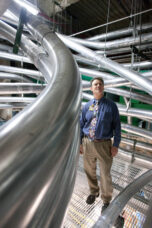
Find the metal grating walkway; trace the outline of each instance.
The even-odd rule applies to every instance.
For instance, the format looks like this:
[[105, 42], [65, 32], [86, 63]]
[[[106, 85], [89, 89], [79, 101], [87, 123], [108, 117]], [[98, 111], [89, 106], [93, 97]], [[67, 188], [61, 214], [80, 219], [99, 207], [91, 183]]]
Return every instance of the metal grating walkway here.
[[[87, 205], [85, 201], [89, 193], [89, 190], [86, 177], [83, 168], [82, 156], [80, 156], [78, 170], [77, 174], [76, 181], [73, 193], [63, 224], [62, 228], [74, 228], [78, 227], [85, 228], [89, 228], [93, 226], [100, 216], [102, 204], [101, 198], [99, 196], [96, 200], [92, 205]], [[126, 206], [123, 211], [124, 211], [123, 217], [125, 218], [125, 223], [124, 228], [141, 228], [145, 220], [145, 215], [148, 208], [147, 202], [150, 197], [152, 197], [152, 182], [150, 186], [150, 184], [144, 187], [136, 196], [136, 197], [131, 199]], [[114, 197], [118, 194], [121, 189], [125, 187], [135, 179], [143, 173], [147, 171], [147, 169], [143, 169], [136, 166], [128, 163], [117, 158], [115, 158], [113, 163], [112, 170], [112, 175], [114, 187], [114, 191], [113, 196]], [[97, 167], [97, 174], [99, 178], [99, 170]]]

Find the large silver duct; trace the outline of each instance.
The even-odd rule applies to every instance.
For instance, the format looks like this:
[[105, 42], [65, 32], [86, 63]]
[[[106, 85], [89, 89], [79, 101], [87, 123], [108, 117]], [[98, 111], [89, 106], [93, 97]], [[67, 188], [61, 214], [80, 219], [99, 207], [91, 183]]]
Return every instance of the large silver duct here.
[[[150, 61], [144, 61], [140, 62], [136, 62], [130, 63], [119, 64], [121, 67], [121, 65], [127, 68], [136, 69], [148, 69], [152, 67], [152, 62]], [[81, 56], [77, 55], [74, 55], [74, 57], [79, 64], [79, 62], [81, 63], [95, 67], [100, 68], [98, 69], [102, 69], [103, 67], [103, 65], [98, 63], [99, 62], [95, 62], [95, 59], [91, 59], [93, 60], [87, 58], [87, 57], [85, 58]], [[99, 54], [99, 56], [103, 57], [104, 56]], [[98, 54], [97, 51], [96, 53]]]
[[107, 40], [125, 36], [130, 35], [132, 35], [135, 29], [136, 29], [136, 32], [139, 32], [141, 29], [143, 33], [144, 29], [145, 30], [151, 29], [152, 28], [152, 24], [148, 23], [150, 24], [139, 25], [135, 27], [137, 28], [130, 27], [130, 28], [121, 29], [116, 31], [110, 32], [103, 34], [97, 35], [87, 39], [91, 41], [103, 40]]
[[[20, 45], [41, 72], [49, 83], [40, 95], [27, 107], [12, 119], [8, 121], [5, 125], [1, 127], [0, 136], [0, 206], [0, 227], [14, 227], [18, 228], [25, 227], [60, 227], [62, 222], [66, 207], [70, 198], [74, 183], [79, 146], [79, 130], [78, 125], [80, 101], [80, 78], [77, 71], [77, 67], [69, 51], [48, 27], [42, 25], [40, 19], [35, 19], [34, 25], [40, 37], [43, 37], [42, 44], [46, 52], [40, 52], [36, 45], [23, 36]], [[12, 42], [14, 42], [15, 30], [4, 23], [0, 21], [1, 27], [0, 31]], [[32, 22], [29, 26], [33, 27]], [[63, 62], [65, 64], [58, 64]]]
[[[118, 96], [123, 96], [128, 98], [135, 99], [142, 102], [149, 104], [152, 104], [152, 97], [147, 95], [144, 95], [129, 91], [117, 88], [106, 88], [105, 91], [106, 92], [113, 94], [120, 95]], [[93, 96], [84, 92], [83, 93], [83, 97], [89, 100], [93, 98]]]
[[85, 46], [89, 47], [90, 48], [107, 50], [119, 48], [126, 47], [132, 45], [139, 45], [140, 43], [144, 44], [145, 43], [150, 43], [152, 40], [152, 34], [150, 33], [148, 34], [144, 34], [139, 37], [140, 36], [133, 38], [134, 37], [129, 37], [116, 40], [112, 41], [102, 42], [84, 40], [77, 38], [70, 38], [69, 36], [69, 40], [73, 40], [73, 41]]
[[[35, 70], [31, 70], [17, 67], [13, 67], [9, 66], [0, 65], [0, 71], [11, 73], [20, 74], [25, 75], [38, 80], [42, 80], [43, 82], [44, 78], [45, 77], [43, 77], [41, 72]], [[49, 80], [49, 78], [46, 78], [44, 79]]]
[[0, 72], [0, 79], [5, 79], [3, 80], [8, 79], [14, 81], [27, 82], [31, 82], [33, 81], [29, 78], [24, 76], [23, 78], [23, 76], [11, 73]]
[[30, 83], [0, 83], [0, 94], [30, 94], [34, 93], [39, 94], [45, 87], [45, 85]]
[[14, 54], [10, 53], [7, 53], [0, 51], [0, 58], [4, 59], [8, 59], [11, 60], [24, 62], [28, 63], [32, 63], [30, 59], [27, 57]]
[[93, 227], [94, 228], [108, 228], [112, 227], [112, 226], [120, 213], [126, 204], [133, 195], [137, 192], [144, 186], [150, 182], [152, 177], [152, 169], [143, 174], [135, 180], [124, 189], [119, 194], [112, 202], [109, 206], [102, 214], [99, 219]]
[[127, 69], [123, 67], [119, 64], [110, 60], [110, 59], [103, 57], [99, 56], [91, 50], [79, 44], [72, 41], [72, 38], [69, 38], [65, 36], [61, 35], [58, 34], [58, 35], [65, 44], [72, 49], [78, 52], [83, 56], [91, 59], [99, 64], [101, 64], [103, 68], [105, 68], [109, 69], [117, 74], [122, 76], [124, 78], [132, 82], [140, 88], [152, 95], [152, 82], [149, 80], [141, 77], [139, 74]]
[[127, 124], [123, 124], [122, 122], [121, 126], [122, 130], [124, 130], [131, 133], [138, 135], [139, 135], [146, 138], [151, 140], [152, 138], [152, 132], [139, 127], [137, 127]]

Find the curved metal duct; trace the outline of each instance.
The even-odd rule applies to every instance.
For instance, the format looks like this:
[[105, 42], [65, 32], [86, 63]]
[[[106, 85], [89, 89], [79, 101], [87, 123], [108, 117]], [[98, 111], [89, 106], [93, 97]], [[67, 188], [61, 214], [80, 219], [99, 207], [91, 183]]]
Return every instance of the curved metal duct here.
[[152, 177], [152, 169], [146, 172], [135, 180], [124, 189], [119, 194], [112, 202], [109, 206], [102, 214], [102, 215], [93, 227], [94, 228], [111, 228], [114, 223], [116, 219], [126, 204], [133, 195], [137, 192], [144, 186], [150, 182]]
[[29, 94], [34, 93], [38, 94], [44, 89], [46, 85], [30, 83], [0, 83], [0, 94]]
[[73, 38], [71, 38], [58, 34], [58, 35], [65, 44], [72, 49], [80, 53], [81, 53], [82, 56], [87, 57], [92, 60], [97, 62], [99, 64], [104, 68], [109, 69], [124, 78], [132, 82], [140, 88], [142, 89], [151, 95], [152, 95], [152, 83], [150, 80], [143, 78], [137, 73], [135, 73], [135, 72], [125, 68], [119, 64], [110, 60], [110, 59], [97, 55], [96, 53], [89, 49], [79, 44], [72, 41]]
[[139, 127], [137, 127], [127, 124], [121, 124], [122, 131], [123, 130], [124, 130], [131, 133], [138, 135], [139, 135], [146, 138], [151, 140], [152, 138], [152, 132]]
[[[69, 51], [49, 28], [42, 25], [40, 20], [36, 19], [37, 23], [40, 27], [39, 35], [43, 38], [43, 45], [45, 42], [45, 51], [47, 54], [39, 52], [36, 45], [29, 41], [26, 37], [22, 36], [21, 46], [49, 82], [48, 86], [42, 92], [31, 104], [1, 127], [0, 136], [0, 227], [14, 227], [18, 228], [25, 227], [60, 227], [63, 219], [64, 213], [71, 195], [75, 178], [76, 168], [77, 154], [79, 147], [79, 129], [78, 125], [80, 101], [80, 79], [76, 65]], [[15, 35], [15, 30], [2, 22], [0, 31], [13, 43]], [[65, 64], [58, 64], [63, 62]]]
[[27, 82], [31, 82], [33, 81], [29, 78], [24, 76], [24, 77], [20, 75], [9, 73], [0, 72], [0, 79], [9, 79], [13, 81]]
[[[152, 104], [152, 97], [147, 95], [143, 95], [138, 93], [132, 92], [125, 90], [117, 88], [105, 88], [105, 90], [103, 91], [114, 94], [121, 96], [123, 96], [129, 98], [135, 99], [142, 102], [149, 104]], [[93, 98], [94, 97], [90, 94], [86, 94], [88, 93], [83, 92], [83, 97], [89, 100]]]
[[[17, 67], [13, 67], [9, 66], [0, 65], [0, 71], [12, 73], [17, 73], [28, 76], [35, 79], [44, 81], [44, 78], [41, 72], [39, 71], [26, 69]], [[48, 80], [48, 78], [45, 79]]]
[[152, 28], [152, 24], [148, 23], [150, 24], [145, 24], [141, 26], [141, 25], [136, 26], [136, 28], [134, 28], [132, 27], [119, 30], [111, 32], [110, 32], [103, 34], [97, 35], [87, 39], [88, 40], [92, 41], [101, 40], [106, 40], [113, 39], [119, 37], [119, 38], [123, 36], [129, 35], [133, 33], [134, 29], [139, 32], [141, 29], [143, 33], [143, 30], [147, 30], [151, 28]]
[[69, 40], [71, 40], [78, 43], [91, 48], [98, 49], [106, 49], [104, 50], [120, 48], [125, 47], [132, 45], [139, 45], [140, 43], [144, 44], [145, 43], [150, 43], [152, 40], [152, 34], [150, 33], [148, 34], [144, 34], [139, 37], [133, 38], [134, 37], [129, 37], [116, 40], [112, 41], [102, 42], [93, 41], [78, 39], [80, 38], [75, 38], [69, 37]]
[[24, 62], [28, 63], [32, 63], [32, 62], [28, 57], [22, 56], [15, 54], [9, 53], [5, 53], [1, 51], [0, 52], [0, 58], [7, 59], [11, 60]]

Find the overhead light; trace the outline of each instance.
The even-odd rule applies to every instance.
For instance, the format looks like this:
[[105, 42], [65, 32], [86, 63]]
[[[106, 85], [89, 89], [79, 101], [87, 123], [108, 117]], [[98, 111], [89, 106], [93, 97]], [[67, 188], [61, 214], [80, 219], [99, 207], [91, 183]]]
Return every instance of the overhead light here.
[[19, 4], [19, 5], [23, 7], [31, 13], [31, 14], [36, 15], [39, 13], [39, 10], [36, 6], [29, 2], [25, 0], [15, 0], [13, 1]]

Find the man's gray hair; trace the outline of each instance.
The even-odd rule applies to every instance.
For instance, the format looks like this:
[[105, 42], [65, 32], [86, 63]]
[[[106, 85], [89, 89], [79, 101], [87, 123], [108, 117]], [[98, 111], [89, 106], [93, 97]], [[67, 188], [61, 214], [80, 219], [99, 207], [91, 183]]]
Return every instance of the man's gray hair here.
[[100, 80], [104, 86], [104, 81], [102, 77], [94, 77], [90, 82], [91, 87], [94, 80]]

